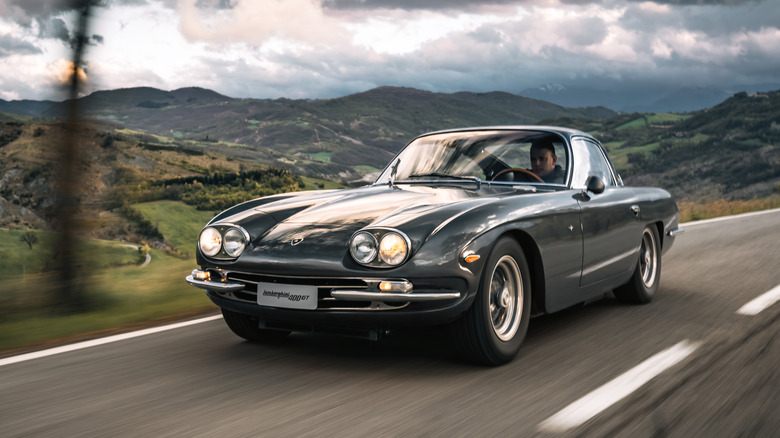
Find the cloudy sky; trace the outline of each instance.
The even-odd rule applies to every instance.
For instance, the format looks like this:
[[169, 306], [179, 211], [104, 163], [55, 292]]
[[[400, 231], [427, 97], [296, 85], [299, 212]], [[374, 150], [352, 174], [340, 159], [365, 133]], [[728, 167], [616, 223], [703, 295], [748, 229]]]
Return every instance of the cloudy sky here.
[[[88, 91], [144, 86], [170, 90], [191, 85], [208, 88], [232, 97], [275, 98], [324, 98], [342, 96], [384, 85], [403, 86], [441, 92], [502, 90], [513, 93], [550, 83], [610, 90], [663, 90], [699, 86], [726, 87], [780, 83], [780, 0], [676, 0], [672, 1], [500, 0], [103, 0], [93, 11], [83, 69]], [[69, 0], [0, 0], [0, 99], [63, 99], [59, 85], [67, 76], [76, 17]]]

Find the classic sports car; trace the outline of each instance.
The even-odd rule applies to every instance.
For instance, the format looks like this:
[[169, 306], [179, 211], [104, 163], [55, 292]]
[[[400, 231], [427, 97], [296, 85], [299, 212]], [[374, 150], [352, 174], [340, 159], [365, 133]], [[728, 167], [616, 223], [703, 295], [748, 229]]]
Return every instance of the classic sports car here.
[[185, 279], [192, 285], [205, 290], [211, 300], [220, 307], [227, 325], [239, 336], [252, 341], [272, 340], [295, 331], [320, 331], [365, 335], [374, 340], [398, 328], [450, 323], [457, 347], [468, 359], [495, 366], [513, 360], [524, 339], [531, 315], [553, 312], [600, 297], [612, 290], [619, 301], [647, 304], [659, 288], [662, 253], [669, 249], [680, 230], [678, 208], [668, 192], [657, 188], [626, 188], [601, 144], [589, 134], [570, 129], [534, 126], [453, 129], [425, 134], [413, 140], [388, 165], [373, 184], [355, 189], [289, 193], [248, 201], [220, 213], [201, 231], [197, 251], [198, 269]]

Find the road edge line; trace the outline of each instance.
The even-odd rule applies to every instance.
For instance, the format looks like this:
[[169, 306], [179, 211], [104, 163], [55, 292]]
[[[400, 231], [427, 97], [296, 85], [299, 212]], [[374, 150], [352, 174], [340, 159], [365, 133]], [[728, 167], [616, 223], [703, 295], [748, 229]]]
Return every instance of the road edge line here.
[[709, 219], [680, 223], [680, 225], [685, 227], [694, 226], [729, 220], [761, 215], [766, 214], [772, 213], [776, 213], [780, 212], [780, 208], [774, 208], [776, 209], [763, 210], [732, 215], [713, 218]]
[[111, 343], [134, 338], [166, 331], [207, 322], [222, 318], [221, 314], [193, 320], [126, 333], [106, 337], [62, 346], [9, 357], [0, 359], [0, 367], [4, 366], [59, 354]]

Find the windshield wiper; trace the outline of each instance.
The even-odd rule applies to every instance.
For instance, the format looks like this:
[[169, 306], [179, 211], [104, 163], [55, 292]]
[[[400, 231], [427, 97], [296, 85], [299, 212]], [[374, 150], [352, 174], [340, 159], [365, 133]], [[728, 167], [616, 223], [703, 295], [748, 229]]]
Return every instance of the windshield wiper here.
[[418, 174], [412, 174], [407, 178], [421, 178], [432, 177], [453, 179], [462, 180], [473, 180], [477, 177], [469, 176], [461, 176], [455, 175], [436, 172], [430, 172], [432, 173]]
[[[437, 182], [441, 180], [452, 180], [473, 182], [477, 184], [478, 189], [483, 181], [479, 178], [474, 176], [461, 176], [435, 172], [430, 173], [422, 174], [412, 174], [406, 178], [432, 178], [430, 177], [439, 178]], [[420, 181], [420, 180], [415, 181], [407, 179], [403, 183], [423, 183], [431, 180], [424, 180]]]

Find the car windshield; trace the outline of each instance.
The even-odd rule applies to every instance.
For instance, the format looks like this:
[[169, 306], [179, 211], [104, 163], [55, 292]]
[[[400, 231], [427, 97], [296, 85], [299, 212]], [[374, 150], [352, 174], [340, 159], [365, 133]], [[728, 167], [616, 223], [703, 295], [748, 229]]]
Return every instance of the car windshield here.
[[[565, 184], [567, 154], [563, 139], [551, 133], [536, 131], [497, 131], [474, 131], [434, 134], [416, 139], [405, 148], [380, 175], [375, 183], [384, 185], [392, 180], [394, 183], [413, 182], [433, 180], [461, 180], [465, 179], [487, 181]], [[549, 153], [545, 152], [549, 169], [540, 171], [538, 162], [535, 168], [531, 160], [532, 155], [538, 155], [541, 143], [548, 144]], [[532, 145], [536, 151], [532, 154]]]

